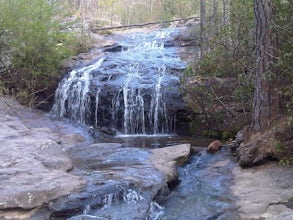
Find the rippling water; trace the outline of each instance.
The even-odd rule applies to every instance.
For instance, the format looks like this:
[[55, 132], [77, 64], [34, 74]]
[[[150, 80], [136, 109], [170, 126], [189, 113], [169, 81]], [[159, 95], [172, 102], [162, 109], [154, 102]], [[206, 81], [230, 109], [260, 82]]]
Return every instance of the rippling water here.
[[180, 176], [180, 184], [172, 190], [167, 200], [162, 204], [164, 208], [164, 213], [161, 217], [161, 220], [210, 220], [214, 219], [229, 220], [235, 220], [239, 219], [236, 208], [236, 198], [231, 195], [230, 188], [233, 176], [232, 174], [232, 170], [236, 165], [235, 158], [231, 157], [230, 149], [223, 149], [214, 155], [210, 155], [204, 149], [200, 155], [193, 155], [188, 164], [179, 168]]

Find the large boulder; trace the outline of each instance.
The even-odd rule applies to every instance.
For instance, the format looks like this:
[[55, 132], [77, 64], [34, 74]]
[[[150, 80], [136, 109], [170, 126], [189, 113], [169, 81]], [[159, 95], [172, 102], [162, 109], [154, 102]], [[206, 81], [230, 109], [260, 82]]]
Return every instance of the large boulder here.
[[[0, 166], [2, 174], [0, 178], [0, 219], [27, 220], [35, 220], [55, 218], [64, 219], [74, 216], [78, 219], [83, 219], [85, 207], [90, 207], [86, 214], [96, 215], [107, 218], [118, 219], [122, 216], [127, 216], [131, 219], [147, 219], [152, 209], [152, 202], [159, 191], [166, 187], [167, 183], [178, 178], [176, 166], [181, 165], [188, 159], [190, 152], [190, 144], [181, 145], [159, 149], [149, 150], [134, 148], [127, 148], [118, 143], [100, 143], [90, 144], [84, 136], [67, 133], [68, 129], [72, 132], [75, 128], [70, 128], [62, 124], [56, 124], [37, 117], [34, 113], [28, 117], [16, 117], [16, 110], [19, 116], [29, 115], [21, 106], [8, 110], [6, 104], [0, 103]], [[53, 132], [50, 128], [57, 129], [58, 133]]]
[[292, 127], [288, 123], [286, 116], [285, 118], [279, 119], [272, 123], [270, 127], [263, 131], [255, 133], [250, 131], [246, 129], [240, 132], [241, 134], [241, 138], [242, 143], [237, 151], [239, 156], [239, 164], [244, 167], [245, 166], [251, 166], [260, 164], [268, 159], [274, 158], [280, 160], [285, 163], [292, 163], [293, 157], [293, 144]]

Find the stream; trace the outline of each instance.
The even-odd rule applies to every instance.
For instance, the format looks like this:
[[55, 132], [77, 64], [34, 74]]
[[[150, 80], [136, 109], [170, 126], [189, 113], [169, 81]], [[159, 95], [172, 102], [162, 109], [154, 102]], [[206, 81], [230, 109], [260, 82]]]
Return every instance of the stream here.
[[[55, 96], [55, 101], [52, 111], [57, 118], [64, 118], [86, 125], [94, 138], [93, 143], [69, 148], [68, 152], [73, 161], [75, 168], [72, 173], [83, 177], [88, 181], [85, 190], [55, 202], [51, 207], [55, 212], [52, 219], [69, 219], [73, 220], [94, 219], [132, 220], [136, 219], [163, 220], [173, 220], [238, 219], [234, 199], [229, 190], [233, 168], [237, 165], [227, 148], [214, 155], [207, 154], [204, 147], [211, 141], [185, 136], [188, 129], [186, 114], [187, 109], [180, 86], [180, 77], [187, 64], [179, 58], [179, 50], [174, 40], [183, 28], [168, 28], [144, 32], [140, 32], [128, 34], [116, 34], [108, 38], [119, 43], [101, 49], [101, 54], [88, 64], [80, 66], [67, 74], [60, 83]], [[179, 180], [168, 187], [164, 185], [161, 174], [153, 170], [145, 160], [149, 157], [148, 149], [166, 147], [189, 142], [195, 151], [185, 166], [179, 168]], [[75, 209], [77, 203], [80, 208]]]
[[160, 219], [163, 220], [175, 220], [180, 219], [184, 220], [219, 219], [225, 220], [229, 219], [234, 220], [239, 219], [235, 202], [236, 198], [231, 195], [230, 190], [233, 175], [232, 175], [232, 169], [236, 166], [236, 162], [231, 156], [230, 149], [222, 149], [222, 151], [215, 155], [211, 155], [202, 150], [202, 155], [193, 155], [188, 163], [183, 167], [179, 167], [180, 179], [180, 183], [173, 189], [168, 197], [167, 201], [164, 202], [164, 212]]

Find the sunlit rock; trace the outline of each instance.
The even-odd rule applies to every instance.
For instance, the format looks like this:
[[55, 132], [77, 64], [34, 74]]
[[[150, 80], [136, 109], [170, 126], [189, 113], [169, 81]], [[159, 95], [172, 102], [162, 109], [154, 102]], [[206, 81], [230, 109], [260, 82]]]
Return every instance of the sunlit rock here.
[[240, 218], [243, 219], [285, 219], [291, 219], [292, 215], [292, 205], [290, 205], [290, 201], [292, 201], [293, 193], [293, 171], [292, 167], [283, 167], [274, 162], [273, 162], [248, 169], [242, 169], [238, 166], [233, 169], [234, 180], [234, 184], [231, 189], [233, 193], [237, 198], [237, 205], [239, 208]]
[[216, 140], [212, 142], [208, 145], [208, 147], [207, 151], [212, 154], [216, 153], [222, 146], [223, 144], [218, 140]]
[[[59, 197], [68, 195], [74, 190], [82, 187], [84, 181], [79, 177], [68, 174], [67, 171], [73, 168], [71, 161], [67, 154], [56, 141], [59, 139], [57, 134], [50, 129], [45, 127], [30, 127], [25, 121], [29, 119], [15, 116], [25, 114], [26, 110], [17, 104], [11, 105], [13, 102], [7, 99], [6, 100], [0, 99], [0, 110], [0, 166], [1, 170], [0, 193], [0, 219], [33, 219], [40, 207]], [[14, 114], [17, 110], [18, 114]]]
[[188, 159], [190, 155], [191, 151], [191, 145], [189, 144], [180, 144], [182, 145], [177, 145], [170, 147], [160, 148], [151, 150], [152, 154], [150, 159], [156, 168], [165, 175], [167, 182], [170, 182], [177, 179], [178, 177], [178, 173], [176, 167], [177, 166], [183, 165]]

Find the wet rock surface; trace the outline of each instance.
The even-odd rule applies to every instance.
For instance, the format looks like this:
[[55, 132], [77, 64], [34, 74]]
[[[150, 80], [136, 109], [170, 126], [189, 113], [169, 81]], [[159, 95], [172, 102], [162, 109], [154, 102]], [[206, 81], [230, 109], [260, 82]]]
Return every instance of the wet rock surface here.
[[245, 169], [239, 167], [237, 159], [231, 156], [230, 148], [224, 145], [221, 150], [212, 155], [208, 154], [204, 148], [197, 148], [197, 154], [193, 155], [187, 164], [179, 168], [179, 184], [168, 192], [166, 198], [159, 203], [164, 207], [164, 213], [160, 219], [165, 220], [173, 220], [216, 219], [251, 220], [260, 219], [269, 220], [273, 219], [278, 220], [288, 220], [292, 218], [293, 214], [292, 197], [293, 199], [293, 171], [292, 166], [282, 167], [276, 162], [271, 162], [263, 165]]
[[161, 218], [163, 220], [193, 220], [198, 219], [202, 220], [213, 219], [239, 219], [235, 202], [237, 199], [234, 195], [230, 193], [230, 188], [232, 184], [233, 177], [232, 172], [233, 168], [237, 166], [236, 160], [231, 155], [229, 149], [224, 148], [215, 154], [212, 155], [206, 152], [206, 148], [197, 148], [198, 153], [193, 155], [187, 164], [179, 169], [180, 182], [179, 185], [171, 190], [167, 200], [161, 204], [165, 207], [164, 213]]
[[154, 149], [150, 152], [152, 152], [151, 159], [150, 159], [154, 165], [158, 170], [164, 174], [167, 179], [168, 184], [169, 183], [178, 179], [178, 175], [177, 168], [178, 166], [182, 166], [189, 158], [191, 153], [191, 148], [190, 144], [180, 144], [182, 145], [177, 145], [175, 146], [156, 149]]
[[[1, 115], [1, 148], [1, 164], [0, 219], [66, 219], [72, 217], [72, 219], [88, 219], [100, 217], [106, 219], [130, 219], [143, 219], [153, 215], [157, 208], [160, 212], [161, 207], [152, 202], [157, 193], [167, 185], [167, 175], [154, 167], [156, 162], [149, 159], [154, 154], [150, 150], [134, 148], [127, 148], [118, 143], [98, 143], [92, 144], [89, 136], [84, 133], [83, 129], [70, 128], [76, 133], [69, 133], [70, 126], [59, 122], [51, 121], [42, 113], [29, 110], [8, 99], [2, 99], [0, 111]], [[166, 163], [177, 164], [176, 160], [180, 157], [180, 165], [187, 159], [185, 146], [179, 145], [177, 152], [183, 152], [184, 156], [179, 154], [165, 161]], [[49, 127], [56, 129], [53, 132]]]
[[80, 191], [72, 194], [68, 197], [57, 200], [50, 205], [51, 209], [55, 210], [53, 215], [55, 219], [60, 219], [76, 215], [73, 219], [77, 219], [92, 218], [89, 216], [94, 216], [107, 219], [145, 219], [154, 213], [150, 210], [155, 207], [153, 200], [157, 193], [166, 186], [170, 176], [174, 178], [178, 177], [175, 165], [181, 165], [187, 160], [190, 153], [190, 145], [177, 145], [172, 147], [150, 150], [145, 150], [134, 148], [122, 148], [121, 144], [117, 143], [98, 143], [82, 148], [67, 149], [76, 169], [72, 172], [81, 176], [87, 180], [87, 187]]

